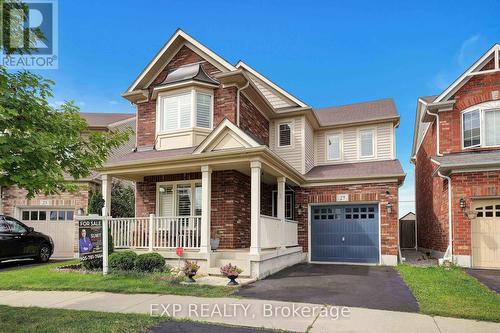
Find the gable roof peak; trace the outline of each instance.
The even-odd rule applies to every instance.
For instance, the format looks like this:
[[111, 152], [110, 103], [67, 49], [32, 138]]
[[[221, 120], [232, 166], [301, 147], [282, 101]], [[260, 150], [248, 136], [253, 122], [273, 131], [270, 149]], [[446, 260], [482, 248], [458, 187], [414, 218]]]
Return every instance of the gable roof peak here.
[[234, 66], [200, 42], [179, 28], [178, 28], [159, 51], [147, 65], [126, 91], [129, 93], [144, 88], [144, 85], [151, 81], [153, 77], [157, 75], [168, 63], [171, 59], [182, 46], [186, 45], [195, 52], [200, 54], [204, 58], [222, 71], [232, 71], [237, 69]]

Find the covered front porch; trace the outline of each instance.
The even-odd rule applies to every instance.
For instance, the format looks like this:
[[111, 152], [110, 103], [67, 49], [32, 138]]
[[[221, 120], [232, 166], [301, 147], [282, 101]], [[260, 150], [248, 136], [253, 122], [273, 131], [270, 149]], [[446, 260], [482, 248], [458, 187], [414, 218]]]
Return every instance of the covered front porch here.
[[[115, 248], [120, 249], [132, 249], [138, 252], [154, 251], [162, 254], [170, 265], [178, 266], [179, 260], [176, 249], [183, 248], [182, 259], [197, 261], [201, 267], [200, 272], [208, 274], [220, 274], [220, 266], [230, 263], [243, 269], [243, 276], [262, 278], [283, 268], [304, 260], [302, 248], [298, 246], [298, 227], [295, 210], [293, 190], [298, 185], [296, 181], [281, 170], [280, 166], [260, 158], [254, 158], [250, 155], [203, 164], [191, 163], [187, 165], [164, 166], [155, 170], [141, 169], [131, 169], [102, 173], [102, 184], [106, 210], [110, 211], [112, 177], [136, 180], [136, 218], [110, 218], [109, 225]], [[215, 252], [211, 245], [212, 239], [219, 239], [219, 247]]]

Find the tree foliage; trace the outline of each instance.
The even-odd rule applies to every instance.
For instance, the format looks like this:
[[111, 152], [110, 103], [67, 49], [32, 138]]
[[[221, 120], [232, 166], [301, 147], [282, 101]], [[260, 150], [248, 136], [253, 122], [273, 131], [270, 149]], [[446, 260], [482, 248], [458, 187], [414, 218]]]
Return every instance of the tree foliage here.
[[127, 185], [123, 182], [115, 179], [112, 183], [111, 204], [111, 215], [114, 217], [135, 217], [135, 193], [132, 187]]
[[10, 73], [0, 66], [0, 186], [16, 185], [27, 190], [29, 198], [40, 193], [48, 195], [76, 189], [75, 185], [67, 180], [78, 179], [89, 176], [93, 171], [102, 166], [111, 151], [125, 142], [130, 134], [130, 130], [113, 132], [87, 132], [87, 122], [79, 116], [79, 108], [72, 102], [67, 102], [56, 108], [51, 106], [47, 100], [52, 97], [52, 88], [53, 82], [35, 74], [25, 71]]

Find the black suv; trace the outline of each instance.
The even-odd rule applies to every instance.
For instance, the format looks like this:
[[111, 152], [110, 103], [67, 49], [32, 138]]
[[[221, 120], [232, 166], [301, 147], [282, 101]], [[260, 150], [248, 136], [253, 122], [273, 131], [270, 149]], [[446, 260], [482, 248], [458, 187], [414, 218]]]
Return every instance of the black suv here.
[[50, 258], [53, 252], [54, 246], [53, 241], [50, 236], [34, 231], [34, 229], [25, 225], [19, 221], [9, 216], [0, 215], [0, 261], [14, 259], [19, 259], [32, 258], [42, 262], [47, 262]]

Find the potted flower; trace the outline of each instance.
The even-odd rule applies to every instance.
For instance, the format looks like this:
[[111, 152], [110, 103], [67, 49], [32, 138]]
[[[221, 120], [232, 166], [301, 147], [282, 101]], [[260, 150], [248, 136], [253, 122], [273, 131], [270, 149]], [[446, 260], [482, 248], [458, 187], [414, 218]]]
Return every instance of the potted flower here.
[[211, 233], [211, 237], [210, 241], [211, 249], [214, 251], [218, 249], [220, 242], [220, 238], [222, 234], [222, 231], [219, 229], [213, 229]]
[[239, 268], [236, 266], [232, 266], [230, 262], [229, 264], [225, 265], [220, 268], [221, 274], [229, 278], [230, 280], [228, 284], [233, 286], [238, 284], [239, 283], [235, 281], [236, 279], [243, 270]]
[[186, 277], [186, 282], [191, 283], [197, 282], [193, 279], [200, 267], [195, 261], [188, 261], [186, 260], [184, 264], [183, 271]]

